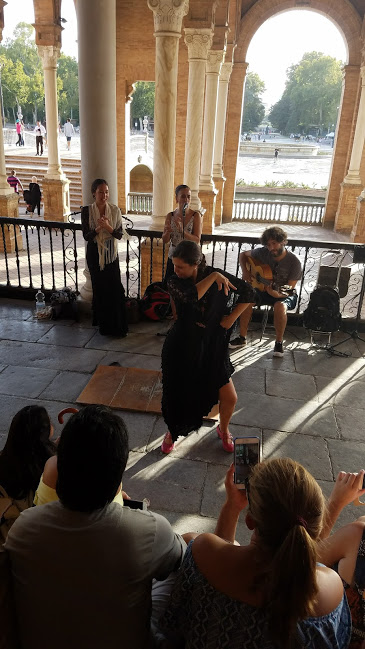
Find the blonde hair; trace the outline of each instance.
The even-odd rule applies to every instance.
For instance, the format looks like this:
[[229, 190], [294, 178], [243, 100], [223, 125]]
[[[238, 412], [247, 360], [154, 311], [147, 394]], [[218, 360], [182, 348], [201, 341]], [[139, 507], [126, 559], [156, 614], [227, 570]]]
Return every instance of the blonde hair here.
[[322, 528], [324, 509], [324, 499], [321, 489], [313, 477], [302, 465], [288, 458], [267, 460], [255, 466], [250, 477], [249, 486], [249, 507], [260, 541], [272, 558], [265, 575], [268, 592], [268, 630], [271, 640], [279, 647], [284, 649], [290, 645], [295, 633], [297, 622], [313, 614], [318, 590], [316, 578], [316, 545]]
[[32, 176], [31, 180], [33, 183], [37, 183], [37, 178], [36, 176]]

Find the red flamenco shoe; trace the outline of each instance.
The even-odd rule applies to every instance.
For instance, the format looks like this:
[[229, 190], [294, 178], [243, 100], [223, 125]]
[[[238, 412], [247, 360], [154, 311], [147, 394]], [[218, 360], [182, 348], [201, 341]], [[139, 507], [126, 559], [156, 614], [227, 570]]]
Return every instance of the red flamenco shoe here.
[[169, 454], [174, 448], [174, 443], [172, 440], [170, 432], [168, 431], [165, 435], [161, 447], [161, 451], [165, 454]]
[[218, 425], [216, 431], [217, 429], [217, 433], [218, 437], [222, 440], [222, 445], [224, 450], [229, 453], [233, 453], [234, 451], [234, 446], [233, 439], [231, 433], [223, 434], [221, 430], [219, 425]]

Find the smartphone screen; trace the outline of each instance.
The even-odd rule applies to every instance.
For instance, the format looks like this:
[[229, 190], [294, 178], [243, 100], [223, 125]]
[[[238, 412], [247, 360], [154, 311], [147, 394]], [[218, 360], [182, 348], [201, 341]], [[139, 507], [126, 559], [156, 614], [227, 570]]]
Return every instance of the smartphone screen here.
[[234, 458], [235, 476], [234, 483], [240, 488], [245, 488], [245, 481], [249, 476], [253, 466], [259, 462], [261, 458], [261, 454], [260, 439], [257, 437], [253, 437], [249, 438], [236, 438], [234, 441]]

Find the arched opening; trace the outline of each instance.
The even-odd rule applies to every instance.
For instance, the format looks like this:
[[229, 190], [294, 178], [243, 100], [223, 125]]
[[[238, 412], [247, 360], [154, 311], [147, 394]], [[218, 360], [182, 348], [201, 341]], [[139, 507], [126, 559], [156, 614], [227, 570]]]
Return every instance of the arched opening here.
[[134, 193], [152, 193], [153, 187], [153, 174], [150, 168], [143, 164], [139, 164], [130, 170], [130, 191]]

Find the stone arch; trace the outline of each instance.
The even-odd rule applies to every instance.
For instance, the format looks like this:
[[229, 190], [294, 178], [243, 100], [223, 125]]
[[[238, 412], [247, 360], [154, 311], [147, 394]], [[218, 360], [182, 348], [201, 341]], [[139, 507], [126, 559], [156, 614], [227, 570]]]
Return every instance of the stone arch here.
[[345, 0], [336, 0], [336, 4], [329, 0], [312, 0], [309, 6], [300, 6], [291, 0], [282, 0], [274, 4], [271, 0], [258, 0], [254, 4], [241, 19], [235, 55], [235, 61], [245, 61], [248, 47], [253, 36], [259, 28], [265, 21], [274, 16], [287, 10], [300, 9], [314, 11], [326, 17], [333, 22], [342, 34], [344, 38], [348, 51], [348, 59], [347, 63], [350, 65], [360, 65], [361, 57], [361, 38], [362, 21], [360, 16], [352, 5]]
[[130, 192], [147, 193], [152, 193], [153, 189], [153, 174], [151, 168], [144, 164], [139, 164], [131, 169], [130, 174]]

